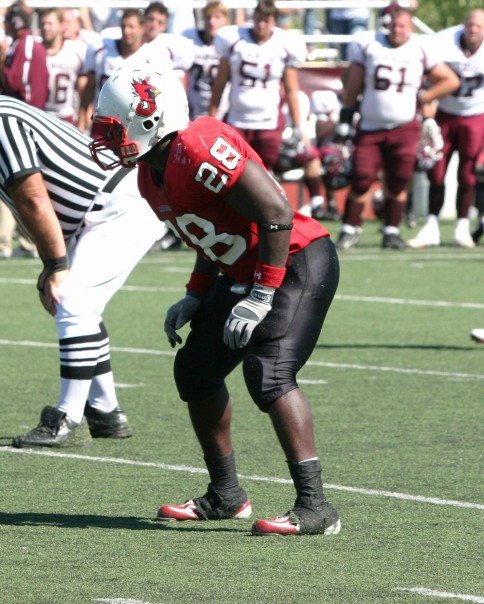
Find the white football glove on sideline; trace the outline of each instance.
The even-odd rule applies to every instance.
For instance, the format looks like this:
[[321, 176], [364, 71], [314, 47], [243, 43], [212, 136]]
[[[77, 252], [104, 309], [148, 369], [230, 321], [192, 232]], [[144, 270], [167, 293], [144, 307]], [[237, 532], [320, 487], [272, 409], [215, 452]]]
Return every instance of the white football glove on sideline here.
[[441, 133], [441, 128], [433, 118], [427, 118], [422, 122], [422, 127], [421, 136], [424, 137], [433, 143], [434, 147], [439, 151], [443, 148], [443, 139]]
[[177, 343], [182, 344], [182, 339], [175, 331], [184, 326], [187, 322], [191, 320], [201, 305], [201, 299], [192, 295], [188, 294], [168, 309], [164, 323], [164, 330], [173, 349]]
[[224, 343], [232, 349], [242, 348], [248, 343], [256, 326], [260, 324], [272, 308], [272, 304], [275, 288], [268, 287], [261, 285], [254, 285], [249, 295], [234, 306], [225, 324], [223, 338]]

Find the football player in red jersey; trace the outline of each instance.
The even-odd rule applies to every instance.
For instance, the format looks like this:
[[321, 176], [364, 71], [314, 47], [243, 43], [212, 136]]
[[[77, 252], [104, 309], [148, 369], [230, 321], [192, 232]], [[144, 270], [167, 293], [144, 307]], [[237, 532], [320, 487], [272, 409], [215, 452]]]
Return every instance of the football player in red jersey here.
[[297, 383], [296, 375], [313, 351], [338, 284], [339, 272], [338, 257], [327, 230], [318, 222], [291, 210], [283, 191], [267, 171], [256, 153], [233, 128], [210, 117], [202, 117], [189, 124], [186, 93], [176, 76], [138, 71], [119, 73], [108, 79], [101, 91], [94, 115], [92, 155], [102, 165], [102, 150], [112, 149], [119, 160], [104, 168], [139, 163], [139, 189], [161, 221], [165, 219], [197, 254], [195, 267], [187, 285], [187, 295], [168, 310], [164, 328], [172, 346], [183, 343], [177, 331], [191, 320], [191, 329], [183, 347], [177, 351], [173, 372], [181, 400], [186, 401], [194, 429], [202, 449], [211, 480], [206, 494], [180, 505], [162, 505], [157, 513], [160, 520], [208, 520], [250, 517], [251, 505], [238, 480], [231, 438], [231, 404], [224, 378], [241, 362], [249, 394], [261, 410], [269, 414], [287, 460], [297, 494], [294, 506], [286, 515], [256, 521], [252, 527], [253, 534], [334, 534], [340, 531], [339, 515], [323, 494], [321, 467], [315, 447], [311, 410]]

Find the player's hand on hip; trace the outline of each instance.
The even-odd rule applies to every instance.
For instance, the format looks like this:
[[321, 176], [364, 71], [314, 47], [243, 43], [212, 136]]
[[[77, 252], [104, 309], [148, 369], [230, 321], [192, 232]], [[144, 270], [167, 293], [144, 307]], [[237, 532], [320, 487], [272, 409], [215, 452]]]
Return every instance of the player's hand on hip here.
[[272, 288], [260, 285], [254, 285], [249, 295], [234, 306], [224, 326], [223, 340], [225, 344], [234, 350], [246, 346], [250, 339], [254, 330], [264, 319], [271, 309], [275, 288]]
[[201, 304], [201, 298], [188, 294], [183, 298], [169, 308], [164, 323], [164, 330], [168, 338], [168, 340], [172, 348], [182, 343], [182, 339], [176, 332], [192, 319], [192, 318], [198, 310]]
[[56, 309], [55, 304], [60, 304], [61, 300], [58, 289], [60, 285], [68, 275], [69, 271], [65, 270], [57, 271], [53, 273], [49, 272], [45, 267], [39, 276], [37, 286], [41, 303], [46, 311], [53, 316], [56, 314]]

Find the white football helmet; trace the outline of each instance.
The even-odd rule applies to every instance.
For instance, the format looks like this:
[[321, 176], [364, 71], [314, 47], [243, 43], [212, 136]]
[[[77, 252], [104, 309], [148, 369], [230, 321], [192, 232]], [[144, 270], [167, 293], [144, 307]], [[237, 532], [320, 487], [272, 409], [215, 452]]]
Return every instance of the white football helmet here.
[[[188, 104], [186, 94], [179, 77], [173, 72], [162, 73], [150, 72], [145, 69], [121, 70], [108, 78], [101, 89], [93, 117], [93, 126], [91, 135], [94, 140], [89, 146], [93, 158], [105, 171], [119, 166], [131, 167], [155, 145], [168, 135], [188, 126]], [[111, 149], [118, 159], [105, 163], [113, 158], [101, 152]]]

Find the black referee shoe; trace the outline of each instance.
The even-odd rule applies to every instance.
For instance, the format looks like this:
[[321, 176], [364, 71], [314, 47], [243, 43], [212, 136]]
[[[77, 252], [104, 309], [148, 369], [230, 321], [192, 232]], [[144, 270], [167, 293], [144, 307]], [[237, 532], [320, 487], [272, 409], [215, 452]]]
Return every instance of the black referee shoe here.
[[86, 403], [84, 414], [86, 418], [90, 433], [93, 438], [127, 438], [132, 436], [132, 431], [129, 425], [126, 414], [120, 406], [116, 407], [113, 411], [106, 413], [100, 411], [90, 406]]
[[92, 440], [86, 426], [86, 422], [76, 423], [69, 419], [66, 414], [51, 406], [46, 406], [42, 411], [39, 423], [37, 427], [23, 435], [15, 437], [12, 442], [12, 446], [18, 448], [43, 447], [55, 447], [84, 445]]

